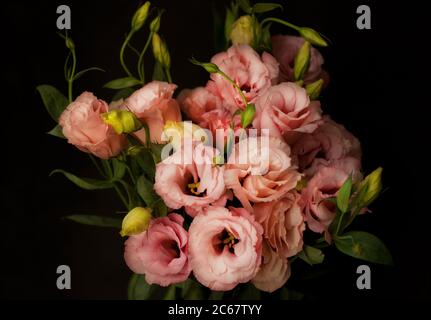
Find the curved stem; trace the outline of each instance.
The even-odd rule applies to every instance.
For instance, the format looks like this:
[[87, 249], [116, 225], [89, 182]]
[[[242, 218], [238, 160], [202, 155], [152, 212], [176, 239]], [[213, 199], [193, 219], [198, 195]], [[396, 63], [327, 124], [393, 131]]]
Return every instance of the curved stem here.
[[126, 47], [134, 33], [133, 31], [130, 31], [122, 45], [120, 52], [120, 62], [124, 70], [130, 78], [132, 75], [128, 68], [127, 67], [124, 61], [124, 51]]
[[295, 30], [299, 31], [300, 27], [297, 26], [293, 24], [283, 20], [277, 18], [269, 17], [268, 17], [261, 22], [261, 24], [262, 28], [264, 24], [268, 22], [275, 22], [289, 27]]
[[145, 76], [143, 64], [143, 58], [145, 53], [148, 48], [154, 33], [155, 32], [150, 32], [150, 34], [146, 42], [144, 47], [139, 56], [138, 64], [137, 65], [139, 76], [142, 82], [144, 83], [145, 81]]
[[72, 56], [72, 61], [73, 59], [72, 65], [72, 69], [68, 79], [68, 95], [69, 103], [71, 103], [73, 99], [73, 79], [75, 74], [76, 66], [76, 54], [74, 49], [71, 50]]
[[241, 99], [242, 97], [244, 103], [244, 107], [246, 107], [248, 103], [246, 98], [243, 92], [236, 82], [233, 80], [226, 74], [221, 70], [219, 69], [218, 73], [230, 83], [234, 86], [241, 96]]
[[118, 186], [114, 183], [114, 188], [122, 201], [126, 208], [129, 209], [129, 204], [122, 193]]
[[165, 71], [167, 79], [169, 83], [172, 83], [172, 79], [169, 68], [165, 68]]

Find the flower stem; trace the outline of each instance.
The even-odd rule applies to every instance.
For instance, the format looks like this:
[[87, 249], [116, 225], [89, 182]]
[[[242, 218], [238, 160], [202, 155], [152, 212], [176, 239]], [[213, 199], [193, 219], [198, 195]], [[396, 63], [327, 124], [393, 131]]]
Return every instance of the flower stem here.
[[67, 78], [68, 86], [68, 97], [69, 103], [71, 103], [73, 99], [73, 83], [75, 74], [76, 66], [76, 54], [74, 49], [71, 49], [73, 63], [72, 61], [72, 69], [68, 79]]
[[143, 63], [143, 59], [144, 55], [148, 48], [154, 33], [155, 32], [151, 32], [146, 42], [144, 47], [139, 56], [138, 64], [137, 65], [139, 76], [142, 82], [144, 83], [145, 81], [145, 76]]
[[167, 79], [169, 83], [172, 83], [172, 79], [169, 68], [165, 68], [165, 71]]
[[128, 68], [127, 67], [124, 61], [124, 51], [128, 44], [134, 33], [133, 31], [130, 31], [122, 45], [120, 52], [120, 61], [123, 68], [129, 77], [132, 77], [132, 75]]
[[233, 80], [226, 74], [221, 70], [219, 68], [218, 73], [219, 74], [224, 78], [230, 83], [233, 85], [240, 95], [244, 103], [244, 107], [246, 107], [248, 103], [246, 98], [243, 92], [236, 82]]
[[114, 183], [114, 188], [122, 201], [126, 208], [129, 209], [129, 205], [127, 201], [121, 191], [118, 186]]
[[276, 18], [272, 17], [268, 17], [261, 22], [261, 26], [268, 22], [275, 22], [289, 27], [297, 31], [301, 30], [299, 29], [301, 28], [293, 24], [283, 20]]

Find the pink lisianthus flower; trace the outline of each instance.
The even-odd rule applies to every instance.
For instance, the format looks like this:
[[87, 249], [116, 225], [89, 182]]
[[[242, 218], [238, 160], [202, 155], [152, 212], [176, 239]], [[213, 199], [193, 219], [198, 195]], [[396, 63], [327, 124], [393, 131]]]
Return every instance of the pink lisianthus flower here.
[[257, 274], [261, 262], [262, 240], [262, 228], [246, 210], [242, 208], [209, 207], [202, 213], [196, 216], [192, 222], [189, 229], [189, 245], [190, 261], [195, 277], [200, 283], [213, 290], [220, 291], [230, 290], [240, 283], [244, 283], [250, 281]]
[[[124, 102], [121, 108], [126, 109], [132, 112], [142, 121], [148, 125], [150, 132], [151, 142], [162, 143], [162, 135], [164, 126], [167, 121], [172, 121], [177, 122], [181, 121], [181, 115], [179, 106], [176, 100], [171, 97], [177, 87], [176, 85], [158, 81], [152, 81], [136, 91], [129, 97]], [[143, 143], [146, 139], [145, 134], [145, 130], [142, 129], [135, 134]]]
[[[276, 83], [278, 78], [278, 64], [273, 56], [265, 52], [260, 56], [249, 45], [234, 45], [225, 52], [218, 53], [210, 60], [220, 68], [219, 69], [229, 76], [229, 78], [236, 82], [243, 92], [248, 102], [253, 103], [259, 94], [268, 89], [271, 85]], [[235, 87], [219, 74], [214, 73], [210, 75], [214, 84], [208, 84], [207, 87], [222, 98], [224, 104], [233, 114], [238, 108], [243, 109], [245, 108], [243, 100]]]
[[256, 114], [252, 125], [257, 129], [269, 129], [269, 135], [276, 137], [284, 137], [288, 143], [294, 142], [303, 133], [310, 133], [317, 129], [319, 125], [322, 113], [319, 101], [311, 101], [304, 88], [303, 88], [292, 82], [285, 82], [274, 86], [259, 96], [256, 102]]
[[105, 123], [101, 118], [101, 114], [109, 111], [108, 104], [104, 101], [99, 99], [89, 92], [84, 92], [79, 96], [64, 110], [59, 119], [59, 123], [62, 128], [62, 132], [69, 142], [82, 151], [93, 154], [99, 158], [106, 159], [116, 156], [127, 146], [126, 136], [117, 134], [112, 127]]
[[219, 154], [218, 150], [200, 143], [193, 143], [190, 147], [190, 152], [187, 148], [188, 142], [182, 148], [158, 164], [156, 170], [154, 189], [160, 196], [169, 208], [176, 209], [184, 207], [187, 213], [193, 217], [207, 206], [211, 205], [221, 198], [226, 192], [223, 176], [225, 168], [214, 164], [215, 159]]
[[171, 212], [167, 217], [159, 218], [152, 220], [150, 224], [149, 229], [140, 234], [129, 237], [125, 244], [125, 249], [124, 256], [126, 263], [131, 270], [138, 274], [145, 274], [146, 282], [150, 284], [157, 284], [163, 286], [167, 286], [174, 283], [178, 283], [186, 280], [191, 272], [191, 268], [188, 257], [188, 232], [182, 227], [184, 220], [182, 216]]

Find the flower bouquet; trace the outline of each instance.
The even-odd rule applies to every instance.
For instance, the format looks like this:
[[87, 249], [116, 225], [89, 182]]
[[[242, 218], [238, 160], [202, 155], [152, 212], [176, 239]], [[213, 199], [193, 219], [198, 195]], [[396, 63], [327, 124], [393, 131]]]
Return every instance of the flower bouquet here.
[[[163, 10], [154, 9], [148, 1], [133, 14], [130, 29], [120, 50], [120, 60], [125, 75], [104, 85], [114, 91], [109, 103], [86, 91], [74, 97], [73, 85], [85, 72], [102, 69], [94, 67], [77, 72], [77, 57], [74, 43], [69, 34], [62, 35], [69, 51], [64, 67], [68, 90], [67, 97], [50, 85], [42, 85], [37, 88], [49, 113], [58, 124], [49, 134], [62, 138], [90, 156], [98, 178], [83, 178], [63, 170], [54, 170], [51, 174], [61, 174], [79, 187], [89, 190], [114, 189], [127, 211], [106, 216], [72, 215], [67, 218], [83, 224], [114, 227], [125, 240], [124, 260], [133, 273], [129, 286], [129, 299], [212, 299], [259, 298], [264, 291], [282, 297], [291, 275], [291, 265], [300, 259], [311, 265], [323, 263], [325, 247], [335, 246], [341, 253], [374, 263], [391, 264], [393, 259], [384, 244], [372, 234], [348, 229], [358, 216], [365, 214], [382, 189], [380, 168], [365, 176], [361, 171], [361, 143], [343, 126], [325, 115], [318, 98], [329, 82], [329, 74], [321, 68], [325, 60], [316, 48], [328, 46], [327, 39], [311, 28], [301, 27], [270, 15], [280, 4], [233, 1], [226, 10], [223, 49], [205, 63], [191, 57], [190, 68], [202, 68], [209, 73], [209, 81], [201, 87], [183, 90], [176, 95], [170, 70], [172, 53], [159, 33]], [[131, 41], [138, 32], [145, 33], [147, 40], [140, 51], [131, 45]], [[270, 35], [273, 24], [283, 24], [293, 35]], [[151, 49], [154, 63], [150, 81], [144, 63], [149, 57]], [[132, 69], [125, 61], [126, 54], [136, 54], [136, 66]]]

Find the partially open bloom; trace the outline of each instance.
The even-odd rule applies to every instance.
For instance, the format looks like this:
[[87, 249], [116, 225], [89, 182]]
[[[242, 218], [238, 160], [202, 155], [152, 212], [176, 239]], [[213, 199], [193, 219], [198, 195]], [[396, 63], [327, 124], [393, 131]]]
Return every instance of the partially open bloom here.
[[271, 137], [251, 137], [242, 140], [235, 145], [226, 165], [224, 176], [226, 187], [232, 189], [235, 195], [240, 201], [244, 208], [251, 212], [254, 212], [250, 202], [255, 203], [268, 202], [280, 199], [284, 196], [291, 190], [295, 188], [301, 176], [291, 164], [290, 153], [290, 149], [288, 145], [279, 139]]
[[198, 281], [212, 290], [221, 291], [233, 289], [237, 284], [247, 282], [253, 278], [258, 272], [261, 262], [262, 240], [262, 228], [244, 208], [209, 207], [202, 213], [195, 217], [189, 229], [189, 244], [190, 262], [195, 276]]
[[263, 241], [262, 252], [262, 263], [259, 271], [256, 276], [252, 280], [253, 285], [260, 290], [268, 292], [273, 292], [283, 286], [289, 278], [291, 274], [290, 265], [289, 267], [288, 259], [283, 257], [276, 253], [266, 241]]
[[193, 217], [207, 206], [215, 202], [224, 195], [226, 191], [223, 176], [224, 168], [214, 164], [214, 160], [219, 154], [218, 150], [208, 146], [199, 143], [190, 145], [190, 150], [187, 149], [188, 144], [185, 144], [184, 148], [178, 151], [158, 164], [156, 170], [154, 189], [161, 197], [168, 207], [175, 209], [185, 207], [186, 212]]
[[[133, 112], [141, 121], [147, 124], [150, 130], [151, 141], [161, 143], [162, 141], [162, 134], [164, 126], [167, 121], [181, 121], [181, 113], [177, 101], [172, 98], [173, 93], [177, 86], [176, 85], [158, 81], [153, 81], [136, 91], [124, 101], [123, 108]], [[138, 138], [145, 141], [145, 132], [142, 128], [137, 134]]]
[[127, 145], [127, 141], [124, 135], [117, 134], [114, 129], [102, 120], [101, 114], [108, 112], [109, 108], [106, 102], [99, 99], [89, 92], [84, 92], [79, 96], [68, 106], [60, 116], [59, 123], [62, 128], [63, 133], [70, 143], [74, 145], [82, 151], [93, 154], [100, 158], [105, 159], [118, 155]]
[[[231, 47], [225, 52], [217, 53], [210, 61], [215, 64], [237, 84], [243, 92], [248, 102], [254, 102], [258, 95], [266, 90], [278, 80], [278, 64], [272, 55], [264, 52], [261, 58], [249, 45], [236, 45]], [[214, 82], [215, 86], [209, 84], [208, 88], [213, 91], [217, 90], [216, 94], [220, 95], [229, 110], [233, 113], [239, 108], [244, 109], [245, 107], [242, 97], [234, 86], [218, 73], [212, 73], [211, 78]]]
[[304, 135], [295, 143], [292, 149], [292, 153], [297, 157], [300, 169], [304, 171], [308, 176], [314, 175], [320, 165], [330, 166], [335, 160], [339, 160], [347, 157], [351, 157], [361, 160], [361, 148], [360, 143], [356, 137], [348, 131], [341, 125], [332, 120], [328, 117], [324, 117], [323, 123], [313, 133]]
[[295, 255], [302, 250], [303, 244], [303, 232], [305, 229], [305, 223], [301, 208], [299, 203], [300, 195], [294, 191], [290, 191], [286, 196], [279, 200], [266, 203], [258, 203], [253, 206], [255, 218], [262, 226], [264, 230], [264, 237], [273, 250], [282, 257], [287, 258]]
[[[289, 81], [294, 81], [293, 70], [295, 58], [299, 50], [304, 43], [304, 39], [301, 37], [285, 35], [279, 35], [271, 37], [273, 50], [272, 53], [280, 65], [280, 82]], [[304, 81], [307, 84], [315, 81], [321, 78], [323, 78], [325, 82], [328, 82], [329, 78], [327, 74], [323, 71], [322, 66], [324, 59], [318, 50], [312, 47], [311, 50], [311, 56], [308, 70], [305, 74]]]
[[165, 217], [152, 220], [148, 230], [140, 234], [131, 236], [125, 243], [125, 249], [124, 256], [126, 263], [131, 270], [138, 274], [145, 274], [146, 282], [150, 284], [157, 284], [163, 286], [167, 286], [174, 283], [178, 283], [186, 280], [191, 272], [191, 268], [188, 258], [188, 235], [186, 230], [182, 227], [184, 219], [179, 215], [174, 213]]
[[205, 113], [213, 110], [222, 109], [222, 102], [220, 97], [212, 92], [206, 88], [202, 87], [198, 87], [192, 90], [186, 89], [181, 92], [177, 99], [180, 105], [183, 112], [195, 123], [199, 123], [203, 120], [202, 117]]
[[290, 143], [294, 141], [303, 133], [310, 133], [317, 129], [321, 115], [320, 101], [310, 101], [305, 89], [292, 82], [285, 82], [272, 87], [264, 93], [260, 95], [256, 102], [256, 114], [253, 122], [253, 126], [258, 129], [269, 129], [269, 135], [276, 137], [284, 137]]

